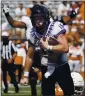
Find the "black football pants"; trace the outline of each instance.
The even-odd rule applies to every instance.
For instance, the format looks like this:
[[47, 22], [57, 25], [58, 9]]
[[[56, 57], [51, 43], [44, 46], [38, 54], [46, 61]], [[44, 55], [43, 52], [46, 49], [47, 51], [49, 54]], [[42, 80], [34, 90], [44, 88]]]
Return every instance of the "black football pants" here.
[[44, 75], [47, 69], [45, 66], [42, 66], [43, 77], [42, 78], [42, 86], [41, 84], [42, 91], [42, 95], [45, 96], [55, 96], [55, 84], [57, 81], [59, 85], [63, 91], [65, 96], [70, 96], [74, 94], [74, 86], [72, 78], [70, 73], [70, 69], [68, 64], [64, 64], [66, 65], [63, 65], [57, 68], [55, 68], [55, 70], [52, 75], [47, 78], [46, 79]]
[[11, 80], [15, 88], [18, 88], [18, 84], [17, 84], [15, 75], [14, 70], [14, 64], [8, 64], [7, 60], [5, 59], [2, 60], [2, 66], [1, 64], [2, 69], [3, 77], [2, 75], [3, 79], [4, 85], [6, 89], [8, 89], [7, 78], [7, 71], [8, 73], [11, 78]]

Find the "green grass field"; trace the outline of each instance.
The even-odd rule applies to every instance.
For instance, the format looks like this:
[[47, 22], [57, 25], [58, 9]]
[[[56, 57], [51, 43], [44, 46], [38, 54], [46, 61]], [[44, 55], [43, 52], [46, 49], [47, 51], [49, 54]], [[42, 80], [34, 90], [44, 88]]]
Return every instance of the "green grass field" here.
[[[3, 92], [1, 96], [31, 96], [31, 90], [30, 86], [21, 86], [20, 89], [19, 93], [15, 93], [15, 90], [13, 86], [11, 87], [10, 87], [7, 94], [4, 93]], [[37, 86], [37, 96], [41, 96], [41, 90], [40, 86]]]
[[[15, 88], [12, 86], [10, 86], [7, 94], [3, 93], [3, 90], [2, 93], [0, 96], [31, 96], [31, 90], [30, 86], [20, 86], [20, 90], [19, 93], [15, 93]], [[37, 96], [42, 96], [41, 93], [41, 86], [39, 85], [37, 85]], [[85, 96], [85, 95], [84, 94], [84, 96]]]

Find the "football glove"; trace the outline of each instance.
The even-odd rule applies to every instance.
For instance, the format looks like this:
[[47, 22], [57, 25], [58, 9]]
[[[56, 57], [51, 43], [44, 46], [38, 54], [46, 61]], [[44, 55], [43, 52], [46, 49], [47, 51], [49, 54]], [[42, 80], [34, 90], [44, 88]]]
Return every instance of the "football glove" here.
[[3, 12], [6, 13], [4, 14], [9, 13], [9, 5], [8, 7], [5, 3], [3, 6]]

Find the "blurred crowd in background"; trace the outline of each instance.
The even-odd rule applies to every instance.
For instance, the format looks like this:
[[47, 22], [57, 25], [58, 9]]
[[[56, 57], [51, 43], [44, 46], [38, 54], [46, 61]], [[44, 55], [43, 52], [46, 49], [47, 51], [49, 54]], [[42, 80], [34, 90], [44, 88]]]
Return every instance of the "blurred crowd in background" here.
[[[19, 21], [21, 20], [23, 16], [29, 16], [30, 18], [31, 13], [31, 9], [33, 6], [34, 5], [38, 3], [42, 5], [47, 7], [49, 9], [50, 13], [51, 21], [56, 20], [58, 17], [58, 19], [62, 16], [66, 16], [68, 15], [68, 11], [72, 9], [70, 8], [79, 8], [79, 13], [76, 17], [75, 20], [74, 20], [67, 25], [65, 25], [66, 31], [66, 37], [69, 43], [69, 51], [68, 55], [70, 68], [72, 72], [74, 71], [78, 72], [82, 74], [83, 77], [84, 75], [84, 57], [85, 53], [84, 42], [85, 31], [84, 29], [85, 23], [84, 12], [84, 8], [85, 4], [84, 1], [53, 1], [55, 2], [49, 1], [42, 1], [38, 2], [34, 1], [26, 2], [22, 3], [24, 2], [19, 2], [13, 3], [15, 2], [10, 1], [10, 3], [8, 3], [11, 12], [9, 13], [16, 19], [14, 20], [19, 20]], [[1, 26], [2, 32], [7, 31], [9, 34], [9, 39], [13, 41], [13, 42], [16, 46], [18, 50], [17, 51], [17, 56], [14, 61], [16, 65], [21, 64], [20, 66], [24, 67], [25, 63], [26, 53], [28, 49], [28, 42], [26, 38], [26, 34], [25, 29], [16, 28], [12, 28], [8, 23], [2, 11], [2, 24]], [[22, 72], [22, 68], [21, 70], [16, 72], [16, 76]]]

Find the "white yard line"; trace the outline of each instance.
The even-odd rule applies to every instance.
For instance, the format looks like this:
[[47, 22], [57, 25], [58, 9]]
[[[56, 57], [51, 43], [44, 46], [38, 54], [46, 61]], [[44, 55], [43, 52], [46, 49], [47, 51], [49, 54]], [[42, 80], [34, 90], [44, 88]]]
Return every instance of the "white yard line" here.
[[[30, 92], [31, 94], [31, 91], [19, 91], [19, 93], [28, 93]], [[8, 95], [10, 93], [19, 94], [17, 93], [15, 93], [15, 91], [8, 91]], [[41, 91], [36, 91], [39, 92]], [[3, 93], [3, 92], [2, 91], [2, 93]]]
[[[30, 88], [30, 85], [27, 86], [19, 85], [20, 88]], [[8, 84], [9, 88], [14, 88], [13, 84], [9, 84], [9, 86]], [[36, 85], [36, 87], [41, 87], [41, 85]]]
[[[32, 91], [30, 91], [19, 91], [19, 93], [28, 93]], [[15, 91], [8, 91], [8, 93], [15, 93]]]

